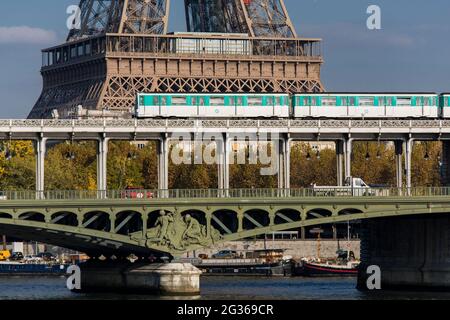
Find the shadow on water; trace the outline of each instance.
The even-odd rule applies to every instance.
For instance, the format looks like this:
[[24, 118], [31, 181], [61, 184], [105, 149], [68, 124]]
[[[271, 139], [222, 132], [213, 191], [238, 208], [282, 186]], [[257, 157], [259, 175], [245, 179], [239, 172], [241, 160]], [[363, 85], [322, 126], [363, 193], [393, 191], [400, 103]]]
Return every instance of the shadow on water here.
[[201, 296], [193, 297], [164, 297], [144, 295], [107, 294], [76, 294], [66, 290], [64, 277], [9, 277], [1, 276], [0, 281], [0, 300], [133, 300], [184, 300], [188, 299], [197, 300], [201, 299], [208, 300], [322, 300], [406, 300], [439, 299], [450, 300], [450, 293], [436, 292], [396, 292], [392, 291], [362, 292], [356, 290], [356, 278], [275, 278], [253, 277], [203, 277], [201, 281]]

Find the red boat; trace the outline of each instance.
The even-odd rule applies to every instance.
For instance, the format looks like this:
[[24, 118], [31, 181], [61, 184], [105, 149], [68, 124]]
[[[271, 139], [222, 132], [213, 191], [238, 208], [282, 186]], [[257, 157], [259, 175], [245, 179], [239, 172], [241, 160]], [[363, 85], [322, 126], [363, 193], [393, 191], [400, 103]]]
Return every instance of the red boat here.
[[303, 261], [300, 273], [304, 276], [357, 276], [358, 272], [358, 268], [359, 262], [357, 261], [348, 262], [347, 264], [324, 263]]

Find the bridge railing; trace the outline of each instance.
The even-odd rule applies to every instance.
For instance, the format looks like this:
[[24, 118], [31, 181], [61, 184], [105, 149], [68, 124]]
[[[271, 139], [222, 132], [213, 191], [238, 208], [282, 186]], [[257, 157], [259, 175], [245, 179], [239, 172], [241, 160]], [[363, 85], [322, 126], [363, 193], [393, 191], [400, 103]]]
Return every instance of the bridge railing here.
[[26, 191], [0, 191], [0, 201], [14, 200], [18, 201], [23, 200], [46, 200], [50, 201], [65, 200], [142, 200], [161, 199], [161, 198], [178, 199], [244, 198], [316, 198], [339, 197], [419, 197], [450, 196], [450, 187], [424, 187], [402, 188], [360, 188], [338, 187], [318, 187], [312, 188], [271, 189], [267, 188], [230, 189], [226, 190], [220, 189], [182, 189], [160, 190], [70, 190]]

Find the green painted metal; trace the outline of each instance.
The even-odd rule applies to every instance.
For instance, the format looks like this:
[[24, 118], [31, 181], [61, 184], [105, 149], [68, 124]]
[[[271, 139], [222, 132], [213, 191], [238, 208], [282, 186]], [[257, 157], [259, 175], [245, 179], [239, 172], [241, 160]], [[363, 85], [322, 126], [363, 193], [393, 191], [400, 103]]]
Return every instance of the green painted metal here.
[[[425, 214], [450, 213], [450, 203], [449, 188], [378, 189], [374, 192], [356, 192], [343, 188], [337, 188], [332, 192], [316, 194], [310, 189], [273, 190], [269, 189], [144, 191], [142, 199], [136, 191], [128, 194], [120, 191], [96, 192], [4, 192], [0, 202], [0, 232], [46, 242], [87, 252], [134, 253], [144, 256], [157, 252], [177, 256], [190, 251], [206, 247], [211, 247], [218, 243], [248, 238], [272, 232], [340, 222], [386, 217]], [[48, 197], [37, 200], [35, 195]]]

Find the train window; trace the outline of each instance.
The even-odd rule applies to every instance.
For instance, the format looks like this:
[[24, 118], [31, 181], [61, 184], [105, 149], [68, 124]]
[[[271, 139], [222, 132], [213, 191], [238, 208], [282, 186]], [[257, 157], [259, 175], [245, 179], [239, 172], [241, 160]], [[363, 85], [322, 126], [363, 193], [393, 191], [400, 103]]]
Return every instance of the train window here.
[[373, 106], [374, 104], [374, 97], [361, 97], [359, 100], [359, 105], [362, 106]]
[[410, 98], [412, 97], [401, 97], [397, 98], [397, 106], [402, 107], [411, 106], [412, 99]]
[[243, 106], [243, 98], [241, 97], [237, 97], [237, 102], [235, 103], [239, 106]]
[[267, 98], [266, 102], [267, 106], [274, 106], [274, 97], [267, 97]]
[[317, 97], [311, 97], [311, 106], [316, 106], [318, 105], [318, 101]]
[[161, 105], [165, 106], [166, 104], [167, 106], [167, 97], [166, 96], [162, 96], [161, 99]]
[[[256, 97], [252, 96], [254, 97], [249, 97], [248, 100], [248, 106], [261, 106], [262, 104], [262, 97]], [[279, 101], [278, 99], [280, 98], [277, 98], [278, 102]]]
[[424, 97], [424, 99], [423, 97], [424, 101], [423, 105], [426, 106], [434, 106], [435, 104], [435, 100], [436, 102], [435, 98], [429, 97]]
[[159, 97], [157, 96], [153, 96], [153, 105], [158, 106], [159, 104]]
[[323, 98], [322, 99], [322, 106], [336, 106], [336, 104], [337, 98], [335, 97], [325, 97]]
[[308, 97], [299, 97], [298, 100], [298, 105], [304, 106], [308, 106], [309, 104]]
[[175, 96], [177, 97], [172, 97], [172, 105], [175, 106], [186, 106], [187, 102], [187, 97], [183, 96], [185, 97], [181, 97]]
[[225, 101], [224, 97], [211, 97], [210, 100], [210, 105], [213, 106], [223, 106], [225, 102]]
[[349, 97], [348, 100], [348, 105], [351, 106], [356, 106], [356, 98], [354, 97]]
[[139, 99], [139, 105], [142, 106], [146, 103], [145, 102], [144, 96], [140, 96]]
[[393, 98], [391, 97], [387, 97], [386, 100], [386, 106], [393, 106]]

